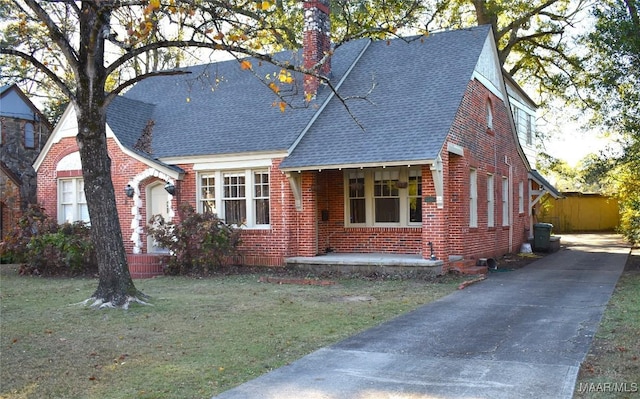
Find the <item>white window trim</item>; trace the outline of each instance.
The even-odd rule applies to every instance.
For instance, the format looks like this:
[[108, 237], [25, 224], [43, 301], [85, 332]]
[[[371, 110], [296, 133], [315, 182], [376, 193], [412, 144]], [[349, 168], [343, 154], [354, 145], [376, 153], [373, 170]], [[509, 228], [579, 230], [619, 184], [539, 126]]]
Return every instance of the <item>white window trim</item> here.
[[[344, 170], [343, 176], [344, 182], [344, 221], [345, 227], [421, 227], [423, 222], [410, 222], [410, 211], [409, 199], [417, 196], [410, 196], [408, 188], [399, 188], [399, 207], [400, 217], [399, 222], [385, 223], [375, 221], [374, 175], [376, 171], [391, 170], [395, 170], [399, 171], [399, 181], [409, 183], [410, 170], [417, 170], [421, 172], [421, 168], [415, 167], [411, 168], [407, 167], [391, 167], [389, 168], [374, 168], [359, 170], [364, 173], [365, 187], [365, 223], [350, 223], [350, 216], [349, 177], [349, 173], [358, 169], [352, 169]], [[422, 183], [424, 189], [424, 180]]]
[[478, 201], [477, 178], [477, 170], [473, 168], [469, 170], [469, 228], [478, 228]]
[[[57, 180], [57, 205], [58, 223], [71, 223], [81, 221], [86, 223], [90, 223], [90, 218], [85, 219], [81, 218], [80, 204], [87, 206], [86, 198], [84, 198], [84, 193], [81, 194], [84, 199], [84, 202], [78, 202], [78, 194], [80, 190], [79, 184], [84, 181], [82, 177], [73, 177], [71, 178], [62, 178]], [[67, 205], [63, 201], [63, 192], [62, 187], [64, 182], [72, 182], [74, 198], [72, 203], [69, 203], [72, 207], [73, 220], [66, 220], [63, 210], [63, 205]]]
[[[264, 199], [264, 197], [256, 198], [254, 189], [255, 179], [254, 173], [267, 173], [269, 176], [269, 192], [271, 193], [271, 179], [270, 168], [261, 168], [257, 169], [232, 169], [226, 170], [204, 171], [199, 172], [197, 176], [197, 209], [200, 213], [204, 212], [203, 206], [202, 189], [202, 177], [211, 176], [215, 178], [214, 193], [215, 198], [214, 203], [219, 218], [225, 220], [224, 209], [223, 187], [225, 174], [244, 174], [245, 178], [245, 189], [246, 223], [238, 227], [249, 229], [268, 229], [272, 226], [269, 224], [256, 224], [256, 212], [255, 199]], [[271, 208], [271, 195], [269, 197], [269, 204]]]
[[487, 177], [487, 226], [491, 228], [491, 227], [495, 227], [495, 198], [494, 194], [495, 190], [494, 185], [495, 185], [494, 180], [494, 174], [488, 174]]
[[510, 195], [509, 191], [509, 186], [510, 186], [508, 177], [503, 177], [502, 180], [502, 226], [509, 226], [511, 217], [509, 213], [509, 199]]
[[518, 212], [520, 213], [524, 213], [524, 182], [520, 181], [518, 185]]
[[[198, 189], [197, 194], [198, 200], [198, 204], [197, 206], [198, 212], [202, 213], [205, 211], [204, 204], [205, 202], [209, 202], [213, 203], [213, 209], [215, 214], [217, 214], [219, 209], [216, 201], [218, 197], [217, 190], [217, 185], [219, 181], [219, 177], [214, 173], [199, 173], [197, 181]], [[203, 197], [202, 192], [203, 188], [202, 181], [203, 178], [213, 178], [214, 182], [213, 186], [214, 190], [213, 194], [214, 198], [213, 199], [205, 198]], [[211, 187], [208, 184], [207, 187]]]
[[492, 104], [490, 100], [487, 100], [486, 105], [486, 119], [487, 129], [492, 130], [493, 130], [493, 115]]

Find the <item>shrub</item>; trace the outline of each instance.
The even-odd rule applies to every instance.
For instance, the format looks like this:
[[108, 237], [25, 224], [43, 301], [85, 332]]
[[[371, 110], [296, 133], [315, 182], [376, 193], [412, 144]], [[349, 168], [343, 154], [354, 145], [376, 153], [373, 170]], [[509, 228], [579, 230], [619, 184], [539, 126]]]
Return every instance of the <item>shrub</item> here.
[[16, 225], [2, 238], [2, 245], [0, 251], [3, 261], [11, 263], [23, 263], [28, 261], [27, 247], [32, 237], [40, 233], [54, 231], [56, 227], [54, 225], [40, 207], [32, 204], [18, 221]]
[[40, 208], [35, 206], [30, 208], [18, 222], [15, 228], [5, 236], [2, 248], [2, 256], [14, 263], [22, 263], [21, 273], [54, 276], [69, 276], [81, 274], [88, 274], [97, 272], [97, 263], [90, 235], [90, 227], [83, 222], [69, 223], [59, 225], [42, 212]]
[[621, 215], [619, 230], [630, 243], [634, 245], [640, 245], [640, 199], [622, 198], [620, 201], [620, 217]]
[[191, 205], [185, 204], [180, 207], [180, 223], [166, 222], [160, 214], [152, 216], [148, 232], [159, 245], [169, 251], [171, 255], [165, 271], [168, 274], [206, 274], [220, 267], [226, 259], [236, 254], [240, 239], [241, 230], [226, 224], [213, 213], [197, 213]]
[[30, 241], [27, 247], [27, 251], [29, 258], [28, 265], [33, 271], [47, 275], [71, 275], [88, 274], [97, 272], [97, 263], [90, 235], [90, 228], [82, 222], [77, 222], [72, 224], [67, 223], [60, 225], [57, 231], [35, 235]]

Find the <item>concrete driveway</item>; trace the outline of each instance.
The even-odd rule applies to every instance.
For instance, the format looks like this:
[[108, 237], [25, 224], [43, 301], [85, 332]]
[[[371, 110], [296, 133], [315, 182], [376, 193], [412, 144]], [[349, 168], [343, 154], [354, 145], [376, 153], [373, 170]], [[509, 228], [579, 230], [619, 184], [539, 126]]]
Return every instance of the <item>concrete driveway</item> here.
[[489, 274], [488, 279], [326, 348], [321, 349], [287, 366], [278, 369], [221, 394], [215, 398], [306, 399], [455, 398], [571, 398], [580, 364], [584, 360], [604, 310], [627, 259], [629, 248], [617, 235], [562, 235], [563, 249], [516, 271]]

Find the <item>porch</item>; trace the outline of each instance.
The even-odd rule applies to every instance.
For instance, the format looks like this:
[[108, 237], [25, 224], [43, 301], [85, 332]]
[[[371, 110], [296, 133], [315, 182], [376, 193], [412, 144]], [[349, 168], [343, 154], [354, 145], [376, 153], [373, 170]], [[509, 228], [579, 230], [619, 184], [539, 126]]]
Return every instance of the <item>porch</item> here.
[[423, 259], [421, 255], [413, 254], [371, 253], [330, 253], [311, 257], [295, 257], [285, 258], [285, 266], [292, 269], [308, 271], [317, 273], [324, 272], [335, 272], [347, 274], [353, 273], [364, 274], [374, 273], [393, 274], [425, 274], [438, 275], [442, 274], [444, 262], [440, 260], [433, 260]]

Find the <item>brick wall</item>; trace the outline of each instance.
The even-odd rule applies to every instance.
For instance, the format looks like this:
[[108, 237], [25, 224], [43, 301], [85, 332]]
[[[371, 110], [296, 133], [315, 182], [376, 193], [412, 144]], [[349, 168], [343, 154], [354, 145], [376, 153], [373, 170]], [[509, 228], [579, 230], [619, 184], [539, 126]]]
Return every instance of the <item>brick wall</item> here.
[[[509, 123], [508, 109], [504, 103], [475, 79], [469, 85], [456, 118], [448, 141], [464, 148], [464, 157], [448, 153], [443, 161], [445, 165], [445, 207], [449, 206], [451, 211], [447, 217], [449, 255], [462, 255], [470, 260], [480, 257], [497, 257], [511, 251], [517, 252], [524, 240], [529, 227], [528, 206], [528, 176], [526, 167], [517, 151], [517, 145]], [[477, 171], [478, 219], [477, 228], [469, 228], [469, 171], [472, 167]], [[503, 226], [504, 215], [502, 209], [502, 179], [511, 177], [511, 221], [510, 226]], [[488, 227], [488, 218], [487, 177], [491, 173], [494, 177], [494, 215], [495, 227]], [[493, 129], [487, 129], [485, 107], [487, 101], [491, 102], [493, 113]], [[523, 181], [524, 193], [524, 209], [521, 214], [518, 209], [518, 183]]]
[[[318, 222], [318, 242], [317, 253], [325, 253], [329, 251], [339, 252], [368, 253], [377, 252], [390, 253], [417, 254], [421, 253], [421, 227], [345, 227], [344, 175], [342, 171], [336, 170], [324, 170], [320, 172], [307, 172], [317, 174], [317, 183], [314, 190], [317, 194], [317, 204], [316, 215]], [[323, 211], [328, 220], [322, 220]]]
[[[240, 256], [236, 257], [236, 261], [245, 265], [266, 266], [284, 266], [284, 257], [297, 255], [299, 242], [308, 242], [308, 232], [303, 228], [298, 229], [298, 226], [313, 225], [304, 221], [310, 216], [296, 211], [294, 197], [288, 180], [285, 174], [278, 169], [281, 159], [274, 159], [269, 170], [270, 192], [270, 229], [243, 229], [239, 248]], [[177, 182], [177, 204], [188, 203], [196, 207], [197, 174], [193, 169], [193, 165], [179, 165], [185, 172], [183, 180]], [[313, 198], [309, 196], [304, 199], [307, 210], [312, 206]], [[314, 183], [304, 182], [308, 185]], [[312, 178], [310, 174], [307, 179]]]
[[[145, 176], [145, 172], [149, 170], [148, 166], [122, 152], [120, 148], [113, 139], [107, 139], [108, 149], [112, 162], [112, 179], [114, 188], [119, 220], [127, 253], [133, 253], [136, 245], [131, 239], [135, 229], [131, 227], [138, 227], [143, 230], [139, 233], [139, 239], [142, 243], [141, 252], [146, 252], [146, 235], [144, 231], [148, 217], [146, 209], [146, 188], [151, 184], [160, 183], [164, 184], [164, 180], [158, 176], [150, 175], [140, 180], [135, 198], [128, 198], [124, 192], [124, 187], [137, 177]], [[53, 145], [39, 169], [38, 174], [38, 187], [37, 194], [38, 202], [50, 217], [57, 219], [57, 209], [58, 187], [57, 182], [58, 178], [82, 176], [82, 170], [67, 171], [56, 171], [56, 167], [59, 161], [66, 156], [78, 150], [75, 138], [65, 136], [60, 142]], [[175, 210], [177, 201], [173, 200], [171, 205]]]

